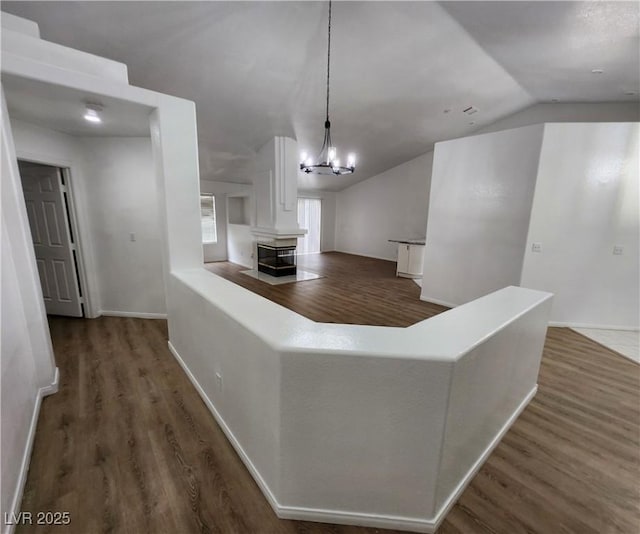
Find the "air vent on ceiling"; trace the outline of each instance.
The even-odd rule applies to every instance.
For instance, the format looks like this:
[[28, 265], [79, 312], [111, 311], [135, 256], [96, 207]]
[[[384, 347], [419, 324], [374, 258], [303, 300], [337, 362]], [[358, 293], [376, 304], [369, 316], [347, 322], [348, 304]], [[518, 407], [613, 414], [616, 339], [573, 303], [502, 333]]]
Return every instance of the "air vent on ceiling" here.
[[468, 115], [472, 115], [479, 111], [478, 110], [478, 109], [473, 106], [470, 106], [462, 111]]

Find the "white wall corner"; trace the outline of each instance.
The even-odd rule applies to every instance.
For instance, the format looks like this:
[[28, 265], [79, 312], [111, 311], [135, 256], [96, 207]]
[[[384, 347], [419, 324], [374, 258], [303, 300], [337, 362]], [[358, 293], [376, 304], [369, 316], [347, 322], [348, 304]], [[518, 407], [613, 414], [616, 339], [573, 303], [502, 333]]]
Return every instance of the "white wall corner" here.
[[[53, 380], [50, 385], [45, 386], [39, 389], [37, 393], [24, 450], [22, 456], [20, 470], [17, 483], [12, 501], [11, 509], [6, 513], [16, 518], [20, 511], [25, 487], [27, 479], [40, 410], [43, 398], [50, 395], [58, 392], [59, 386], [59, 370], [56, 366]], [[16, 524], [5, 524], [4, 534], [13, 534]]]
[[0, 18], [1, 26], [3, 31], [11, 31], [29, 36], [40, 40], [40, 32], [38, 24], [33, 21], [5, 12], [0, 12]]
[[45, 386], [40, 389], [40, 395], [43, 397], [53, 394], [57, 393], [59, 389], [59, 369], [57, 366], [55, 369], [53, 380], [50, 385]]

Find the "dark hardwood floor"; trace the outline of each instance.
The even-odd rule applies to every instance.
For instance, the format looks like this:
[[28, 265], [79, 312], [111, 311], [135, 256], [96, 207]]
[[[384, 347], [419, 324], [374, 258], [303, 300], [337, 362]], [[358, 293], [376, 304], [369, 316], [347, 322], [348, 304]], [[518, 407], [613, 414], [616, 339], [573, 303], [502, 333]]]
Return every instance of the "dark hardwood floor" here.
[[[106, 317], [90, 320], [50, 317], [50, 327], [61, 377], [60, 392], [43, 400], [23, 504], [23, 511], [70, 511], [71, 522], [67, 527], [21, 526], [18, 533], [45, 532], [83, 534], [120, 533], [155, 533], [366, 534], [384, 530], [279, 520], [167, 348], [166, 321]], [[440, 528], [438, 534], [589, 534], [638, 533], [640, 524], [640, 367], [569, 329], [551, 328], [547, 336], [537, 394], [473, 480]], [[356, 257], [344, 256], [342, 268], [338, 256], [329, 255], [326, 285], [330, 273], [357, 271], [358, 284], [335, 281], [341, 305], [326, 311], [328, 317], [340, 322], [358, 321], [379, 325], [382, 320], [415, 322], [435, 312], [418, 303], [400, 312], [398, 301], [390, 300], [391, 311], [368, 305], [358, 312], [349, 311], [364, 289], [376, 301], [382, 283], [418, 295], [414, 282], [394, 280], [387, 264], [368, 260], [371, 279], [367, 290], [366, 274]], [[321, 317], [321, 308], [294, 293], [289, 304], [309, 317]], [[335, 314], [344, 307], [345, 316]]]
[[413, 280], [395, 277], [396, 263], [392, 262], [335, 252], [298, 256], [298, 268], [322, 275], [320, 279], [280, 285], [271, 285], [240, 273], [248, 268], [227, 262], [205, 263], [208, 270], [272, 301], [297, 312], [317, 322], [405, 327], [444, 311], [446, 307], [420, 301], [420, 288]]

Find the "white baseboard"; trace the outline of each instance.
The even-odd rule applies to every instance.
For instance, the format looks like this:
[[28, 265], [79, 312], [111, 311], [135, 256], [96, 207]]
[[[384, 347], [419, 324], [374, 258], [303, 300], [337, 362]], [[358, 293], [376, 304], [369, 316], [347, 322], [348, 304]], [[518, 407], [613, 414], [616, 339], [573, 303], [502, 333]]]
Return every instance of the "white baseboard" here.
[[435, 516], [429, 520], [418, 518], [413, 518], [357, 513], [349, 513], [340, 511], [281, 506], [277, 512], [279, 518], [371, 527], [403, 530], [422, 533], [434, 533], [469, 484], [512, 425], [536, 394], [538, 386], [536, 384], [514, 411], [492, 440], [451, 493]]
[[582, 328], [593, 329], [613, 330], [628, 331], [639, 331], [640, 327], [626, 326], [612, 325], [590, 324], [581, 323], [565, 322], [549, 321], [549, 326], [554, 327]]
[[49, 385], [42, 388], [41, 387], [39, 391], [42, 397], [44, 397], [58, 392], [59, 386], [59, 369], [57, 366], [55, 369], [53, 382]]
[[136, 312], [115, 311], [105, 310], [101, 310], [98, 314], [104, 316], [121, 317], [125, 317], [147, 319], [166, 319], [168, 314], [164, 313], [158, 313]]
[[280, 506], [276, 512], [279, 518], [306, 521], [334, 524], [348, 525], [406, 531], [427, 534], [433, 534], [436, 530], [437, 525], [434, 521], [418, 518], [414, 519], [402, 516], [386, 516], [379, 514], [353, 513], [341, 511], [298, 507]]
[[458, 306], [458, 304], [454, 304], [449, 302], [437, 299], [425, 297], [424, 298], [421, 294], [420, 299], [422, 301], [432, 303], [444, 306], [451, 308], [454, 308]]
[[184, 371], [256, 482], [274, 511], [279, 518], [306, 521], [402, 530], [430, 534], [434, 533], [451, 508], [502, 438], [537, 392], [537, 385], [532, 389], [518, 406], [452, 492], [436, 515], [430, 519], [363, 513], [305, 507], [297, 507], [281, 505], [226, 423], [175, 348], [169, 340], [168, 345], [169, 349]]
[[433, 527], [438, 528], [440, 524], [466, 488], [504, 436], [535, 395], [539, 386], [536, 384], [514, 411], [480, 456], [459, 483], [436, 514]]
[[[20, 470], [14, 495], [8, 515], [17, 517], [20, 511], [23, 496], [27, 478], [33, 446], [41, 404], [43, 398], [58, 391], [59, 385], [59, 370], [56, 366], [53, 382], [49, 385], [39, 388], [31, 418], [29, 429], [21, 462]], [[16, 524], [5, 524], [4, 534], [13, 534]]]
[[215, 407], [213, 403], [192, 373], [171, 342], [167, 341], [169, 349], [189, 379], [212, 414], [220, 427], [236, 451], [274, 510], [277, 515], [279, 505], [270, 488], [240, 444], [233, 433]]
[[394, 262], [398, 261], [394, 258], [387, 258], [373, 255], [365, 254], [358, 252], [353, 251], [341, 250], [336, 249], [336, 250], [332, 251], [335, 252], [353, 255], [369, 258], [382, 260], [392, 262], [396, 263]]

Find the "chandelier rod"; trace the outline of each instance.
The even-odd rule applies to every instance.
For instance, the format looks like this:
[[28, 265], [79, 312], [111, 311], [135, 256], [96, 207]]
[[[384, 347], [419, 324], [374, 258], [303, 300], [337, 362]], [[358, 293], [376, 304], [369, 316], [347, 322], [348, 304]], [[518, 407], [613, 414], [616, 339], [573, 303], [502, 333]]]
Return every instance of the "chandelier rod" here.
[[336, 156], [336, 150], [332, 143], [330, 130], [331, 126], [329, 118], [330, 98], [330, 67], [332, 7], [332, 0], [329, 0], [328, 13], [327, 42], [327, 68], [326, 91], [326, 112], [324, 140], [321, 149], [315, 164], [311, 158], [307, 159], [306, 151], [301, 154], [300, 170], [308, 174], [312, 173], [317, 174], [333, 174], [337, 175], [350, 174], [355, 171], [355, 154], [349, 154], [346, 166], [341, 165]]
[[328, 43], [327, 66], [327, 79], [326, 90], [327, 94], [326, 101], [326, 121], [329, 122], [329, 107], [330, 85], [330, 57], [331, 35], [331, 14], [332, 4], [331, 0], [329, 0], [329, 5], [328, 28]]

